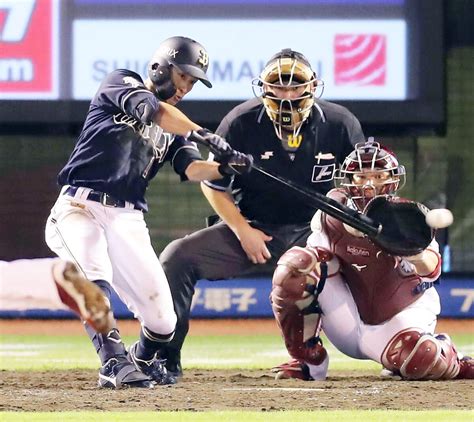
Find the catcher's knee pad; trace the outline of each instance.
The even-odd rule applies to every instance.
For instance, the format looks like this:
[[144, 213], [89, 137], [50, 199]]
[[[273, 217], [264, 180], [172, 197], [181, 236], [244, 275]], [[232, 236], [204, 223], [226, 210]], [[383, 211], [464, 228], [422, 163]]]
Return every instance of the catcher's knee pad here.
[[428, 380], [451, 379], [455, 378], [459, 372], [460, 366], [456, 350], [449, 337], [445, 334], [434, 335], [423, 333], [412, 328], [410, 328], [396, 334], [389, 343], [382, 354], [381, 363], [389, 370], [400, 373], [403, 379], [412, 380]]
[[283, 253], [278, 262], [272, 279], [273, 288], [284, 292], [284, 296], [290, 296], [296, 299], [301, 298], [304, 293], [313, 293], [320, 277], [320, 272], [319, 263], [329, 261], [333, 257], [332, 253], [321, 248], [304, 248], [296, 246]]
[[282, 256], [279, 261], [273, 277], [271, 297], [272, 307], [276, 320], [282, 332], [289, 353], [293, 358], [303, 360], [309, 363], [317, 365], [321, 363], [326, 356], [326, 352], [319, 341], [320, 316], [321, 312], [315, 294], [319, 279], [319, 269], [318, 262], [331, 259], [331, 254], [321, 249], [321, 253], [317, 249], [309, 248], [293, 247]]

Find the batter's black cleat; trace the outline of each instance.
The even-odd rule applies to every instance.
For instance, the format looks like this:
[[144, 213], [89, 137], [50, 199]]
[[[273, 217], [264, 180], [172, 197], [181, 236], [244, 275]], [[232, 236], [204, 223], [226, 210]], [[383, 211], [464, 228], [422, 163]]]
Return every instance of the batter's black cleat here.
[[136, 355], [136, 350], [138, 345], [138, 341], [129, 347], [128, 354], [128, 358], [135, 366], [139, 370], [144, 374], [151, 378], [156, 384], [161, 385], [165, 385], [176, 384], [177, 378], [168, 373], [165, 364], [165, 360], [155, 357], [150, 360], [145, 360], [139, 359]]
[[124, 356], [116, 356], [108, 360], [99, 370], [99, 379], [98, 383], [100, 388], [109, 388], [113, 389], [126, 388], [153, 388], [154, 385], [151, 379], [141, 371], [137, 370], [135, 366]]

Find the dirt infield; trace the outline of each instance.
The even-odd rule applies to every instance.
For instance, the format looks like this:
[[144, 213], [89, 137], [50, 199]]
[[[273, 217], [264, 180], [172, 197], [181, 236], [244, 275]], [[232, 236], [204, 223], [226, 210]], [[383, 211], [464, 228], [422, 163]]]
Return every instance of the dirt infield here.
[[375, 376], [365, 376], [358, 373], [342, 373], [325, 381], [309, 382], [286, 380], [275, 381], [266, 371], [212, 371], [188, 370], [181, 382], [173, 386], [157, 387], [152, 390], [133, 389], [121, 390], [102, 390], [95, 386], [97, 371], [74, 370], [25, 373], [6, 371], [1, 374], [0, 410], [13, 411], [147, 411], [164, 410], [168, 411], [183, 410], [203, 411], [212, 410], [254, 410], [258, 411], [336, 409], [391, 409], [395, 410], [462, 409], [473, 409], [472, 381], [420, 382], [384, 381]]
[[[216, 410], [255, 410], [260, 411], [334, 409], [398, 409], [402, 410], [449, 409], [472, 409], [474, 402], [472, 395], [473, 381], [421, 382], [405, 382], [393, 380], [383, 380], [377, 376], [356, 372], [338, 373], [321, 382], [306, 382], [294, 380], [283, 380], [275, 381], [268, 371], [258, 370], [251, 371], [225, 370], [188, 370], [177, 385], [156, 388], [152, 390], [131, 389], [121, 390], [103, 390], [96, 387], [97, 371], [93, 370], [30, 372], [2, 371], [0, 375], [0, 410], [9, 411], [162, 411], [189, 410], [195, 411]], [[190, 335], [250, 333], [254, 334], [278, 332], [273, 320], [245, 321], [208, 320], [192, 322]], [[60, 321], [52, 323], [45, 321], [33, 321], [27, 324], [23, 321], [4, 321], [0, 322], [0, 333], [46, 333], [69, 334], [73, 331], [83, 335], [83, 329], [77, 321]], [[441, 321], [438, 331], [465, 331], [472, 327], [472, 321]], [[122, 334], [136, 334], [139, 326], [133, 321], [120, 321]]]

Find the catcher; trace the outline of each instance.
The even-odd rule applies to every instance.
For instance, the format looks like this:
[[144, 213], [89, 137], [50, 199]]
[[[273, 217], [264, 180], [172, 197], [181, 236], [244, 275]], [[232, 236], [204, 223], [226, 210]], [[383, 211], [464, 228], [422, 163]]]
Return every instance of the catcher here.
[[[292, 360], [273, 369], [277, 378], [296, 378], [308, 381], [326, 379], [329, 357], [319, 337], [321, 327], [337, 349], [352, 358], [373, 360], [383, 365], [384, 373], [396, 375], [406, 380], [474, 379], [474, 359], [460, 356], [448, 334], [434, 334], [437, 318], [440, 311], [440, 299], [433, 285], [441, 273], [441, 259], [437, 242], [433, 239], [427, 248], [415, 256], [401, 257], [388, 254], [373, 243], [363, 234], [318, 210], [312, 221], [312, 233], [305, 248], [293, 247], [282, 256], [274, 273], [271, 297], [273, 311]], [[405, 168], [399, 164], [395, 154], [377, 143], [356, 144], [355, 150], [347, 156], [336, 179], [338, 187], [327, 195], [354, 209], [364, 210], [373, 198], [385, 195], [392, 201], [407, 201], [394, 195], [405, 182]]]

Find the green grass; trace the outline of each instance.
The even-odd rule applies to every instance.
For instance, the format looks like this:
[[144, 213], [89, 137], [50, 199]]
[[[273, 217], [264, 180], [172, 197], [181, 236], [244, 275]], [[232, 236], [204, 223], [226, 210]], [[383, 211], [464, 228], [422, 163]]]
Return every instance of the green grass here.
[[204, 412], [200, 413], [178, 412], [160, 412], [159, 414], [151, 412], [132, 412], [128, 413], [120, 412], [72, 412], [50, 413], [45, 412], [39, 413], [26, 412], [22, 413], [0, 413], [0, 419], [5, 422], [17, 422], [21, 421], [38, 422], [75, 421], [79, 422], [112, 421], [135, 422], [160, 421], [178, 422], [182, 421], [197, 422], [208, 422], [212, 421], [227, 422], [265, 422], [269, 421], [280, 422], [306, 422], [310, 421], [333, 422], [347, 421], [356, 422], [410, 422], [414, 421], [447, 422], [472, 422], [474, 418], [474, 413], [470, 411], [434, 411], [312, 411], [258, 412]]
[[[305, 422], [313, 420], [322, 421], [380, 422], [397, 421], [427, 421], [433, 422], [450, 421], [474, 421], [474, 412], [450, 410], [412, 411], [317, 411], [309, 412], [288, 411], [282, 412], [151, 412], [59, 412], [55, 413], [39, 412], [0, 412], [0, 421], [14, 421], [101, 421], [194, 421], [198, 422], [219, 421], [256, 422], [260, 421]], [[185, 368], [256, 369], [267, 369], [284, 361], [289, 358], [279, 335], [221, 335], [219, 336], [189, 336], [182, 354]], [[98, 368], [99, 362], [87, 335], [51, 336], [0, 335], [0, 370], [43, 370], [77, 368]], [[380, 371], [380, 365], [369, 361], [359, 361], [344, 356], [326, 343], [331, 359], [329, 375], [338, 371], [359, 369], [376, 374]], [[459, 349], [466, 353], [474, 354], [474, 339], [472, 334], [458, 334], [452, 336]], [[137, 338], [125, 336], [124, 340], [127, 345]]]
[[[218, 336], [189, 336], [186, 341], [182, 360], [186, 368], [225, 369], [239, 368], [258, 369], [265, 369], [281, 363], [288, 357], [280, 335], [220, 335]], [[87, 336], [85, 335], [51, 336], [0, 335], [0, 370], [35, 370], [81, 368], [98, 368], [99, 361]], [[330, 371], [362, 369], [368, 371], [378, 372], [381, 367], [377, 363], [352, 359], [345, 356], [332, 347], [329, 343], [325, 341], [330, 357]], [[474, 339], [472, 334], [457, 334], [452, 336], [459, 350], [466, 354], [474, 354]], [[132, 343], [137, 338], [125, 336], [124, 340], [126, 344]]]

